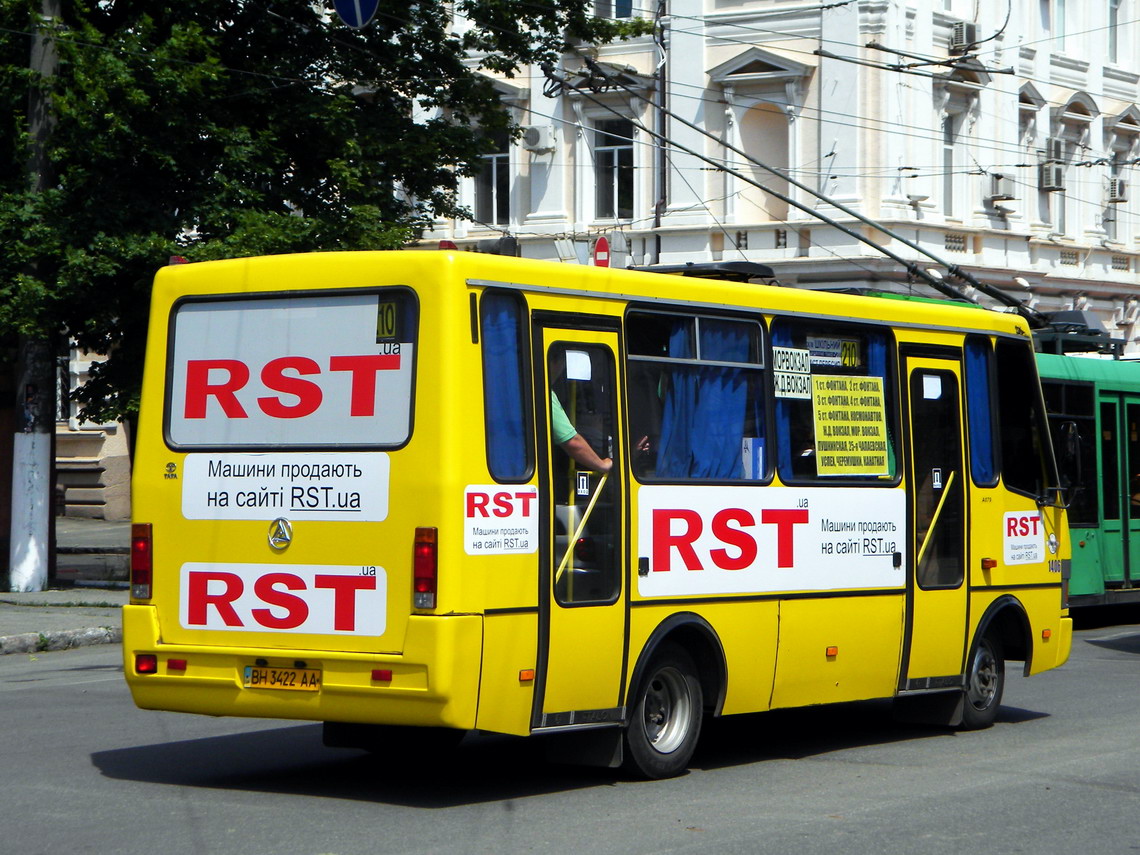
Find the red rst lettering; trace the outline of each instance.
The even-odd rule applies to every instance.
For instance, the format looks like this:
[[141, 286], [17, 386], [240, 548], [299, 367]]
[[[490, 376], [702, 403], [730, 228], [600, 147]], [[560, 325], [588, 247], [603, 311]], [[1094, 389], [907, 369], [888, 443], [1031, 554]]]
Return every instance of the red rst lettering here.
[[777, 526], [777, 568], [788, 568], [794, 566], [793, 553], [794, 553], [793, 526], [797, 524], [806, 524], [809, 520], [809, 511], [805, 509], [763, 509], [760, 521], [765, 524], [773, 524]]
[[376, 374], [382, 370], [399, 370], [401, 359], [400, 354], [373, 354], [352, 356], [334, 356], [330, 358], [329, 367], [331, 371], [351, 371], [351, 392], [350, 415], [370, 417], [375, 415], [376, 393]]
[[510, 516], [513, 510], [512, 497], [510, 493], [500, 492], [495, 494], [494, 501], [496, 506], [492, 513], [499, 518]]
[[366, 577], [320, 574], [315, 576], [314, 583], [315, 588], [333, 589], [334, 593], [334, 631], [355, 632], [355, 618], [356, 592], [360, 590], [376, 590], [377, 581], [375, 577]]
[[[676, 548], [681, 557], [687, 570], [703, 570], [692, 544], [702, 533], [703, 525], [700, 515], [695, 511], [684, 509], [654, 509], [652, 513], [652, 542], [653, 555], [652, 568], [654, 572], [665, 572], [670, 570], [670, 550]], [[672, 523], [674, 519], [686, 522], [686, 530], [682, 533], [676, 534], [672, 533]]]
[[738, 549], [740, 554], [735, 558], [729, 558], [728, 550], [721, 548], [712, 550], [709, 555], [716, 566], [724, 570], [737, 570], [747, 568], [755, 561], [757, 554], [757, 545], [755, 539], [746, 532], [729, 526], [730, 521], [742, 526], [755, 526], [755, 520], [752, 514], [742, 508], [720, 510], [712, 519], [712, 532], [721, 542]]
[[1015, 537], [1018, 533], [1018, 529], [1019, 517], [1009, 517], [1006, 521], [1006, 537]]
[[[216, 398], [227, 418], [247, 418], [247, 414], [236, 397], [236, 392], [248, 383], [250, 376], [249, 368], [242, 361], [227, 359], [188, 360], [186, 366], [186, 380], [184, 418], [197, 419], [205, 418], [207, 413], [207, 399], [211, 396]], [[218, 383], [210, 383], [210, 371], [228, 371], [228, 378]]]
[[260, 409], [267, 415], [277, 418], [298, 418], [310, 415], [318, 409], [323, 399], [323, 394], [319, 385], [311, 381], [283, 374], [284, 370], [292, 370], [301, 375], [321, 374], [320, 366], [313, 360], [307, 357], [293, 356], [274, 359], [265, 365], [260, 374], [261, 381], [267, 389], [295, 396], [298, 400], [296, 404], [284, 405], [279, 397], [261, 397], [257, 399]]
[[467, 505], [466, 514], [467, 518], [474, 518], [476, 513], [486, 519], [489, 515], [487, 507], [489, 500], [489, 495], [485, 493], [479, 493], [469, 492], [467, 495]]
[[302, 598], [276, 589], [274, 585], [280, 585], [290, 590], [306, 590], [305, 581], [293, 574], [280, 572], [267, 574], [258, 578], [254, 585], [255, 594], [267, 605], [286, 609], [287, 613], [284, 617], [276, 617], [270, 609], [252, 609], [252, 617], [262, 626], [273, 629], [292, 629], [304, 623], [309, 614], [309, 606]]
[[[241, 596], [244, 590], [244, 584], [239, 576], [231, 573], [214, 571], [191, 571], [188, 576], [187, 602], [188, 606], [187, 617], [189, 624], [205, 626], [208, 622], [207, 611], [209, 606], [214, 606], [227, 627], [240, 627], [244, 625], [231, 604]], [[209, 593], [209, 584], [215, 581], [225, 583], [225, 591], [213, 594]]]
[[531, 516], [531, 501], [536, 498], [536, 494], [529, 492], [517, 492], [515, 496], [521, 503], [522, 516], [527, 517]]

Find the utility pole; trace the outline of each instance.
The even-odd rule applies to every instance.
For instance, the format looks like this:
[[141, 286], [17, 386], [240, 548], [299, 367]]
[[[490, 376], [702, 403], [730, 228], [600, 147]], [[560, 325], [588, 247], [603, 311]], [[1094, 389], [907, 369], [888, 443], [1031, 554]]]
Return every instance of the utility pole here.
[[[44, 331], [44, 336], [20, 335], [17, 375], [16, 431], [14, 436], [9, 580], [12, 591], [37, 591], [46, 588], [51, 561], [50, 536], [55, 410], [55, 377], [52, 331]], [[47, 84], [58, 69], [58, 56], [52, 31], [60, 16], [61, 0], [41, 0], [41, 20], [32, 22], [33, 39], [29, 66], [41, 78], [30, 87], [28, 119], [31, 148], [28, 164], [29, 186], [33, 193], [42, 193], [52, 182], [51, 167], [47, 154], [47, 146], [54, 123]]]

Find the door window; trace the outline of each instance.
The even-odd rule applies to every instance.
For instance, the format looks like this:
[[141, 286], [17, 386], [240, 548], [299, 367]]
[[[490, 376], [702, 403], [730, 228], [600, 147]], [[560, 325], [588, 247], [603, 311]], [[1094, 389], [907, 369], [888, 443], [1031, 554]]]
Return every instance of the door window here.
[[1118, 427], [1117, 404], [1103, 401], [1100, 406], [1101, 428], [1102, 503], [1105, 520], [1117, 520], [1121, 519], [1118, 443]]
[[[619, 497], [616, 460], [611, 474], [605, 475], [592, 466], [588, 459], [613, 460], [616, 451], [614, 363], [611, 351], [603, 346], [558, 341], [548, 351], [548, 374], [550, 381], [552, 461], [554, 592], [557, 603], [564, 605], [615, 601], [620, 589], [620, 567], [618, 545]], [[590, 451], [583, 455], [580, 444], [584, 442]]]
[[955, 375], [947, 370], [921, 369], [911, 373], [910, 386], [914, 468], [915, 541], [917, 550], [916, 579], [920, 588], [956, 588], [962, 583], [964, 571], [962, 534], [963, 530], [964, 486], [961, 468], [961, 432], [958, 385]]

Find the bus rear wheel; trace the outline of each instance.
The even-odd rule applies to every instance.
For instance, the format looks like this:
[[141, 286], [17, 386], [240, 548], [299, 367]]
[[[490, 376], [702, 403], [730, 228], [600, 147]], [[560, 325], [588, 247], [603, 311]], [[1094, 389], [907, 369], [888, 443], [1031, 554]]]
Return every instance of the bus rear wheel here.
[[994, 723], [1002, 698], [1005, 679], [1005, 666], [1004, 655], [1000, 641], [992, 635], [988, 634], [977, 639], [971, 652], [966, 673], [961, 728], [968, 730], [987, 729]]
[[682, 647], [666, 643], [655, 653], [637, 689], [631, 718], [625, 733], [625, 752], [624, 765], [627, 771], [651, 779], [673, 777], [685, 771], [696, 745], [703, 717], [703, 694], [692, 657]]

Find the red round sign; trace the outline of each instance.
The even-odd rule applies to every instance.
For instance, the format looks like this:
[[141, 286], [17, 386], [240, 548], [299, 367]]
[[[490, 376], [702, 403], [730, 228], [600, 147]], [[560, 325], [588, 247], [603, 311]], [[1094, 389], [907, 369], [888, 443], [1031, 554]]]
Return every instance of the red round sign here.
[[601, 236], [595, 241], [593, 254], [594, 266], [607, 267], [610, 265], [610, 247], [607, 237]]

